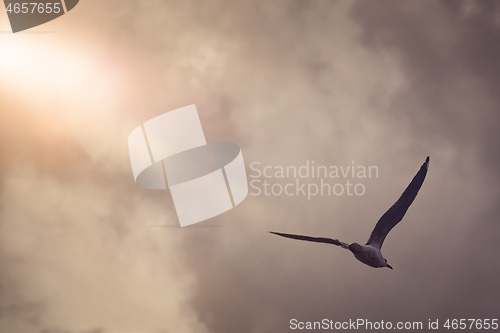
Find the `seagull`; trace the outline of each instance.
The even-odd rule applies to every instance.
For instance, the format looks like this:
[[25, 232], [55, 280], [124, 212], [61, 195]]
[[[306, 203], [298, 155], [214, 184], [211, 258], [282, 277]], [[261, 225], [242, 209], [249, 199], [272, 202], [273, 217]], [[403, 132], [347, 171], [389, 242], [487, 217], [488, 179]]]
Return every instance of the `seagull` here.
[[344, 243], [336, 239], [320, 237], [314, 237], [274, 232], [269, 233], [284, 237], [299, 240], [331, 244], [339, 246], [352, 252], [356, 259], [369, 266], [376, 268], [386, 267], [393, 269], [387, 262], [381, 253], [381, 247], [387, 235], [403, 218], [410, 205], [412, 204], [423, 183], [427, 173], [429, 165], [429, 158], [428, 156], [422, 166], [398, 200], [385, 213], [378, 221], [369, 238], [366, 244], [362, 245], [355, 242], [351, 244]]

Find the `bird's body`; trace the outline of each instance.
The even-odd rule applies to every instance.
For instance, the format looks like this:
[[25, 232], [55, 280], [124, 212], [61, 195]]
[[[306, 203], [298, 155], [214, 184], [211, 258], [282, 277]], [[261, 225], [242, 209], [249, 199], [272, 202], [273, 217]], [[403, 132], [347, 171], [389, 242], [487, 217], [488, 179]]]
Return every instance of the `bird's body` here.
[[372, 232], [366, 245], [361, 245], [357, 243], [348, 244], [335, 239], [320, 237], [314, 237], [290, 234], [274, 232], [269, 232], [277, 235], [288, 238], [307, 241], [333, 244], [349, 250], [358, 260], [367, 265], [376, 268], [385, 267], [392, 268], [381, 254], [381, 247], [387, 235], [397, 223], [401, 221], [409, 207], [412, 203], [421, 187], [425, 178], [429, 164], [429, 156], [426, 160], [401, 196], [391, 208], [380, 218]]
[[349, 245], [349, 249], [358, 260], [367, 265], [373, 267], [377, 268], [382, 267], [387, 267], [387, 262], [383, 257], [380, 250], [375, 247], [371, 245], [361, 245], [357, 243], [353, 243]]

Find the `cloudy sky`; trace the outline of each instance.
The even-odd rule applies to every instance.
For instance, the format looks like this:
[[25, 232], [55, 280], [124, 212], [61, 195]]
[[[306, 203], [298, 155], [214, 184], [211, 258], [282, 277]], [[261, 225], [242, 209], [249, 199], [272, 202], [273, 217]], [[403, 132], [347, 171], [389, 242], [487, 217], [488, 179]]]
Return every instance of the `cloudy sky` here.
[[[301, 321], [365, 319], [373, 321], [419, 321], [455, 319], [499, 319], [500, 277], [499, 139], [500, 113], [500, 4], [496, 1], [322, 1], [318, 0], [240, 1], [152, 1], [83, 0], [69, 14], [21, 34], [11, 34], [6, 12], [0, 9], [1, 211], [1, 332], [288, 332], [290, 318]], [[180, 228], [169, 192], [138, 189], [133, 180], [126, 138], [136, 126], [160, 114], [192, 103], [197, 106], [207, 140], [236, 142], [242, 149], [249, 176], [253, 174], [249, 164], [299, 166], [309, 161], [324, 165], [377, 165], [380, 177], [362, 180], [367, 192], [361, 196], [319, 196], [309, 200], [302, 196], [250, 196], [233, 210], [194, 227]], [[379, 217], [394, 203], [429, 154], [431, 161], [427, 179], [402, 223], [389, 234], [382, 251], [394, 269], [374, 269], [358, 262], [349, 252], [333, 246], [293, 241], [268, 234], [267, 230], [333, 237], [348, 242], [365, 242]]]

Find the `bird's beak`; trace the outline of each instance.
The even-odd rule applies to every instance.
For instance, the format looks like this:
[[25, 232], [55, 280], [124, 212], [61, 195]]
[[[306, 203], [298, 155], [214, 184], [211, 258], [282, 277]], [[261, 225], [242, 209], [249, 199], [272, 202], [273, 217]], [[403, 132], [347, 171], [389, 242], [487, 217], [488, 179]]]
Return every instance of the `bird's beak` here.
[[393, 268], [388, 264], [387, 263], [387, 267], [391, 269], [392, 271]]

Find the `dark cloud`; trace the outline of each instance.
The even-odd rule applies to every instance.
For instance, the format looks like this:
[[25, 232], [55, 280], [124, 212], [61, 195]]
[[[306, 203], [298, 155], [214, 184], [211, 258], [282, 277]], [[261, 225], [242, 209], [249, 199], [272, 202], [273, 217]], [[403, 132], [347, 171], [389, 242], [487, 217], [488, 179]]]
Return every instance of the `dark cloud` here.
[[[10, 269], [3, 286], [13, 291], [4, 295], [12, 327], [34, 327], [56, 332], [93, 330], [105, 332], [120, 328], [145, 330], [232, 332], [289, 332], [289, 319], [312, 321], [327, 318], [341, 321], [360, 318], [376, 321], [423, 321], [438, 318], [494, 318], [499, 292], [496, 276], [499, 272], [498, 178], [499, 74], [498, 56], [499, 6], [496, 2], [435, 1], [423, 3], [405, 1], [351, 2], [289, 1], [285, 2], [211, 1], [200, 2], [152, 1], [123, 5], [123, 1], [105, 1], [96, 6], [84, 1], [72, 13], [71, 30], [59, 23], [63, 36], [70, 36], [64, 47], [76, 47], [122, 73], [127, 84], [111, 106], [101, 102], [81, 107], [95, 114], [73, 113], [78, 122], [61, 127], [48, 126], [38, 107], [10, 96], [7, 100], [14, 126], [3, 134], [3, 142], [14, 141], [7, 149], [8, 163], [2, 205], [8, 207], [3, 231], [11, 236], [3, 246], [4, 259], [20, 258], [17, 269]], [[341, 166], [355, 161], [379, 166], [380, 178], [367, 181], [367, 194], [361, 197], [328, 197], [316, 198], [251, 196], [230, 212], [205, 223], [218, 227], [173, 228], [177, 222], [172, 202], [166, 193], [140, 190], [132, 181], [126, 147], [126, 136], [138, 124], [168, 110], [196, 102], [208, 140], [240, 143], [246, 162], [297, 166], [308, 160]], [[359, 263], [345, 250], [278, 238], [265, 232], [270, 230], [337, 237], [346, 242], [364, 242], [379, 217], [398, 197], [427, 155], [431, 155], [430, 171], [420, 193], [402, 223], [392, 231], [382, 250], [395, 270], [374, 270]], [[46, 107], [58, 109], [58, 102], [49, 102]], [[171, 227], [147, 228], [160, 223]], [[72, 101], [76, 110], [83, 100]], [[15, 130], [25, 123], [22, 134]], [[32, 188], [45, 192], [40, 197]]]
[[[448, 209], [439, 213], [437, 205], [427, 206], [434, 214], [415, 212], [407, 223], [419, 223], [419, 219], [425, 218], [421, 231], [414, 229], [413, 241], [395, 243], [409, 251], [406, 259], [400, 256], [404, 276], [381, 278], [382, 272], [362, 271], [365, 278], [375, 279], [370, 283], [356, 276], [355, 269], [336, 256], [332, 259], [320, 249], [316, 251], [302, 244], [289, 244], [279, 239], [267, 240], [264, 236], [232, 235], [242, 241], [233, 244], [229, 254], [216, 263], [208, 263], [192, 251], [188, 252], [199, 275], [199, 289], [195, 299], [195, 306], [214, 332], [260, 332], [262, 320], [267, 329], [286, 332], [289, 318], [297, 316], [311, 320], [333, 315], [338, 318], [362, 317], [392, 320], [434, 318], [444, 319], [459, 315], [495, 316], [489, 293], [498, 296], [498, 288], [486, 277], [495, 275], [499, 268], [486, 253], [499, 253], [499, 247], [490, 233], [498, 234], [498, 224], [481, 213], [481, 207], [490, 212], [498, 203], [498, 192], [487, 183], [498, 184], [498, 154], [492, 152], [498, 150], [498, 103], [493, 92], [498, 86], [498, 45], [492, 41], [498, 39], [498, 17], [482, 5], [469, 18], [462, 8], [465, 4], [455, 5], [445, 2], [427, 4], [391, 1], [386, 4], [357, 2], [351, 12], [361, 32], [359, 42], [375, 58], [394, 57], [396, 66], [400, 66], [406, 85], [385, 106], [375, 103], [371, 110], [357, 110], [359, 117], [379, 117], [378, 126], [410, 142], [402, 152], [409, 154], [430, 152], [436, 144], [444, 153], [437, 152], [432, 156], [431, 172], [443, 173], [436, 177], [430, 176], [427, 195], [446, 198], [443, 203]], [[250, 40], [263, 40], [267, 48], [254, 50], [260, 58], [260, 66], [270, 68], [270, 74], [287, 76], [286, 70], [307, 69], [297, 51], [299, 46], [310, 55], [307, 60], [314, 63], [320, 49], [335, 53], [335, 39], [328, 43], [328, 29], [321, 31], [316, 27], [332, 25], [320, 19], [334, 12], [317, 5], [308, 14], [318, 19], [314, 23], [297, 26], [294, 15], [285, 14], [275, 17], [276, 31], [265, 34], [265, 18], [247, 15], [245, 19], [264, 26], [247, 32]], [[286, 213], [289, 224], [282, 224], [282, 228], [295, 224], [291, 220], [299, 219], [305, 230], [312, 230], [310, 224], [322, 224], [320, 217], [349, 221], [353, 217], [336, 215], [327, 209], [308, 213], [308, 204], [302, 204], [298, 218]], [[310, 68], [313, 74], [306, 84], [315, 84], [328, 65]], [[287, 202], [267, 202], [278, 209], [289, 209]], [[473, 254], [479, 243], [484, 257], [480, 260]], [[286, 248], [277, 262], [273, 255], [282, 246]], [[246, 251], [260, 252], [256, 264]], [[473, 170], [481, 170], [482, 176], [467, 179]], [[378, 96], [365, 91], [369, 97], [378, 103]], [[375, 298], [379, 307], [375, 309], [368, 305]], [[459, 192], [455, 192], [458, 182], [466, 184]], [[457, 202], [468, 202], [468, 207], [456, 207]], [[345, 270], [349, 270], [353, 282], [349, 283]], [[485, 202], [474, 209], [480, 196]], [[459, 228], [459, 232], [446, 232], [447, 228]], [[248, 243], [257, 244], [259, 248], [248, 249]], [[301, 98], [307, 98], [308, 91], [299, 92]], [[388, 136], [381, 140], [386, 145], [391, 142]], [[489, 225], [492, 230], [486, 231], [479, 225]], [[394, 237], [409, 237], [394, 231]], [[427, 244], [425, 249], [416, 248], [420, 243]], [[271, 212], [265, 220], [274, 221]], [[386, 252], [397, 250], [386, 245]], [[287, 34], [278, 34], [285, 26]], [[485, 199], [481, 191], [491, 195]], [[457, 217], [466, 211], [466, 218]], [[331, 89], [323, 84], [323, 91]], [[422, 265], [425, 270], [412, 267]], [[369, 290], [376, 285], [378, 291]], [[220, 272], [214, 279], [214, 271]]]
[[499, 3], [494, 1], [476, 2], [466, 1], [438, 1], [431, 4], [388, 1], [366, 4], [357, 3], [352, 10], [352, 14], [362, 28], [361, 40], [372, 53], [388, 50], [398, 55], [404, 65], [404, 71], [408, 84], [407, 91], [397, 96], [387, 112], [394, 122], [406, 130], [423, 132], [435, 142], [447, 141], [460, 148], [460, 153], [457, 152], [454, 163], [459, 164], [461, 158], [470, 156], [495, 171], [500, 163], [498, 155], [491, 152], [498, 149], [498, 132], [500, 124], [497, 96], [500, 92], [500, 46], [495, 42], [500, 36], [499, 14], [500, 10]]

